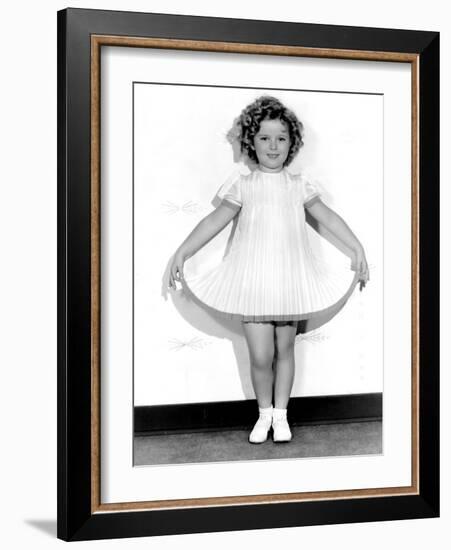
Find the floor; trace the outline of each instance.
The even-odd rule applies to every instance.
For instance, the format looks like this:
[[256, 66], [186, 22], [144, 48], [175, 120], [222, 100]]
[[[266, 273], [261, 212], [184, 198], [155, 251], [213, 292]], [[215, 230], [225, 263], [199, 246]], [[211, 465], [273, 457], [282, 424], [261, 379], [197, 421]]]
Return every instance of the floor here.
[[364, 421], [359, 422], [320, 424], [315, 425], [291, 426], [293, 437], [289, 443], [274, 443], [271, 438], [271, 432], [267, 441], [261, 444], [250, 444], [248, 440], [249, 430], [229, 430], [189, 433], [177, 433], [136, 436], [134, 442], [134, 466], [164, 464], [172, 464], [273, 459], [382, 454], [382, 421]]

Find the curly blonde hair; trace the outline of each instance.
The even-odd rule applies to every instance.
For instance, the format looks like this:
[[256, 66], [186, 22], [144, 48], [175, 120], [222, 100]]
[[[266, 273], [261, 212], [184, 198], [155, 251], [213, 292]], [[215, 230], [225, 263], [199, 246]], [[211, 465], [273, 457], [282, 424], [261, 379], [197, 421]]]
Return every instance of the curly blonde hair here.
[[268, 120], [279, 119], [286, 124], [289, 131], [290, 141], [290, 147], [288, 155], [284, 165], [288, 166], [304, 143], [303, 140], [303, 125], [292, 111], [283, 105], [279, 100], [271, 96], [265, 95], [256, 99], [241, 112], [238, 122], [239, 133], [237, 137], [240, 142], [240, 148], [241, 152], [245, 152], [252, 161], [258, 162], [254, 144], [254, 139], [259, 130], [262, 120]]

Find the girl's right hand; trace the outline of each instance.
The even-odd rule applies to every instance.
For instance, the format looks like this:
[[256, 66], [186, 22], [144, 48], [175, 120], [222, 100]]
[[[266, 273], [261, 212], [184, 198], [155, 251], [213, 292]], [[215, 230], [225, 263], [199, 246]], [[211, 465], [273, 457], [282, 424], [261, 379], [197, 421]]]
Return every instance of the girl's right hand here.
[[359, 273], [360, 292], [364, 288], [369, 280], [369, 270], [368, 265], [365, 254], [363, 248], [359, 248], [355, 253], [355, 263], [354, 261], [355, 269]]
[[185, 260], [184, 256], [180, 253], [176, 253], [173, 259], [170, 269], [169, 279], [169, 283], [168, 288], [172, 288], [177, 291], [175, 280], [180, 282], [183, 278], [183, 267]]

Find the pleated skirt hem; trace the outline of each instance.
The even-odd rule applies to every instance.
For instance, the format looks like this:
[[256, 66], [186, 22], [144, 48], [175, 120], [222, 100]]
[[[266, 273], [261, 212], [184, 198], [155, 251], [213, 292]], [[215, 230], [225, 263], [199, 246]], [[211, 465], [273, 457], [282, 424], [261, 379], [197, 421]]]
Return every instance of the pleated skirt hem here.
[[292, 314], [279, 314], [249, 315], [238, 313], [226, 312], [215, 308], [207, 304], [196, 295], [189, 286], [185, 279], [181, 279], [181, 284], [185, 294], [197, 304], [211, 312], [219, 315], [223, 318], [230, 320], [235, 320], [245, 322], [286, 321], [298, 321], [297, 334], [308, 332], [321, 326], [333, 318], [343, 307], [351, 295], [359, 280], [357, 271], [348, 289], [336, 302], [325, 308], [304, 313]]

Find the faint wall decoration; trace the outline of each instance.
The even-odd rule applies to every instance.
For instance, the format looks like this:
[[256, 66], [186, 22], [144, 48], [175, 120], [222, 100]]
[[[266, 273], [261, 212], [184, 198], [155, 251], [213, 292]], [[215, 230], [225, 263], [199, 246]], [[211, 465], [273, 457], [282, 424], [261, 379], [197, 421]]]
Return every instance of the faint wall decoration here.
[[172, 338], [168, 340], [169, 346], [170, 351], [179, 351], [188, 348], [194, 351], [202, 350], [206, 347], [211, 344], [211, 341], [199, 337], [195, 337], [189, 340], [184, 340], [176, 338]]
[[296, 343], [297, 346], [299, 342], [300, 341], [306, 341], [313, 344], [319, 343], [329, 339], [329, 337], [324, 331], [318, 330], [313, 330], [313, 331], [303, 334], [298, 335]]
[[200, 204], [193, 201], [188, 201], [180, 205], [175, 203], [171, 201], [167, 201], [161, 205], [165, 214], [172, 215], [178, 212], [181, 212], [185, 214], [195, 214], [202, 210], [202, 206]]

